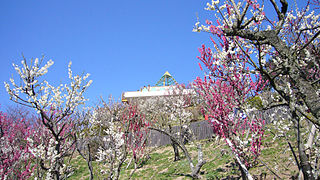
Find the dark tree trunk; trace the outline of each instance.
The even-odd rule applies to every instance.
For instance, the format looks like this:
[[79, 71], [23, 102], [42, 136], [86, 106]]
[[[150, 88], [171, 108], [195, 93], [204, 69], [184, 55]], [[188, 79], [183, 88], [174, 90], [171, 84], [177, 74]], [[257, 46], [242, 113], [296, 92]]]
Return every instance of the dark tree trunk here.
[[[174, 161], [176, 161], [180, 160], [179, 149], [178, 150], [178, 145], [175, 141], [171, 136], [169, 136], [171, 141], [171, 144], [173, 148], [174, 154]], [[169, 125], [169, 130], [170, 134], [173, 134], [172, 129], [171, 125], [170, 127]]]
[[320, 114], [320, 98], [317, 94], [316, 89], [312, 86], [310, 82], [309, 83], [306, 79], [305, 80], [301, 74], [303, 72], [300, 72], [298, 68], [293, 66], [292, 68], [292, 72], [291, 70], [290, 75], [295, 82], [296, 86], [298, 89], [300, 94], [301, 94], [304, 101], [306, 105], [312, 114], [316, 119], [316, 122], [312, 121], [313, 124], [318, 124], [316, 125], [320, 126], [320, 120], [319, 122]]
[[176, 161], [180, 160], [179, 151], [177, 144], [172, 140], [171, 139], [171, 144], [173, 148], [174, 152], [174, 161]]
[[150, 128], [148, 129], [155, 130], [164, 134], [170, 137], [171, 141], [173, 141], [176, 145], [177, 146], [181, 149], [187, 159], [188, 160], [191, 171], [191, 172], [190, 176], [194, 179], [196, 179], [200, 178], [199, 173], [201, 168], [206, 162], [207, 161], [203, 159], [203, 155], [201, 147], [201, 145], [198, 145], [198, 162], [196, 166], [194, 166], [193, 162], [189, 153], [187, 149], [183, 143], [179, 141], [179, 139], [174, 137], [174, 135], [169, 132], [164, 131], [160, 129], [154, 128]]
[[88, 155], [87, 162], [90, 174], [90, 180], [93, 180], [94, 176], [93, 175], [92, 160], [91, 154], [90, 151], [90, 146], [88, 142], [87, 146], [88, 150]]

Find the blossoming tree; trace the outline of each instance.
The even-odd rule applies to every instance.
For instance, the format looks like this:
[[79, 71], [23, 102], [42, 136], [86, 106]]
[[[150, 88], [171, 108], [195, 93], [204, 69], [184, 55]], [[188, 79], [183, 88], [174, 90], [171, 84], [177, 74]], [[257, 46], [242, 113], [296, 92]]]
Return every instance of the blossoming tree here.
[[[192, 108], [196, 108], [198, 102], [197, 95], [192, 89], [188, 89], [182, 85], [172, 86], [168, 94], [164, 96], [154, 97], [148, 98], [144, 100], [137, 100], [139, 107], [145, 112], [146, 116], [154, 122], [150, 128], [152, 130], [157, 131], [168, 136], [170, 138], [171, 142], [174, 152], [174, 161], [180, 160], [179, 149], [181, 150], [187, 159], [191, 170], [190, 176], [194, 178], [199, 178], [200, 169], [206, 162], [203, 157], [202, 147], [200, 143], [196, 142], [196, 138], [190, 127], [191, 123], [193, 119]], [[190, 153], [190, 151], [185, 145], [186, 143], [190, 143], [194, 145], [198, 150], [198, 161], [196, 165], [193, 161], [193, 158]]]
[[88, 168], [90, 175], [90, 180], [94, 180], [94, 170], [92, 165], [92, 161], [93, 161], [95, 157], [94, 156], [96, 152], [96, 149], [99, 145], [100, 140], [96, 134], [97, 134], [99, 135], [100, 131], [93, 133], [92, 134], [91, 128], [92, 130], [94, 124], [91, 123], [94, 122], [90, 120], [92, 117], [92, 108], [85, 108], [81, 111], [77, 111], [73, 116], [75, 120], [75, 127], [73, 136], [75, 140], [75, 147], [80, 156], [85, 160], [86, 160]]
[[30, 177], [35, 168], [32, 158], [35, 157], [29, 152], [31, 147], [27, 140], [34, 132], [34, 131], [30, 126], [29, 122], [26, 121], [26, 119], [14, 119], [9, 117], [4, 113], [0, 110], [0, 179], [26, 179]]
[[43, 58], [40, 60], [37, 58], [28, 63], [25, 57], [21, 62], [23, 67], [13, 64], [13, 65], [21, 81], [18, 83], [12, 78], [10, 78], [11, 85], [5, 81], [5, 86], [11, 100], [17, 103], [33, 108], [40, 116], [40, 120], [39, 127], [42, 133], [39, 135], [38, 142], [30, 138], [30, 142], [37, 145], [32, 149], [33, 155], [40, 159], [40, 165], [42, 170], [46, 171], [46, 178], [53, 179], [58, 179], [65, 178], [67, 170], [64, 159], [69, 155], [73, 147], [73, 142], [70, 137], [71, 133], [72, 120], [70, 116], [79, 105], [83, 104], [86, 100], [83, 96], [83, 94], [93, 81], [86, 81], [90, 74], [86, 74], [84, 77], [78, 75], [73, 76], [71, 69], [71, 61], [69, 64], [68, 69], [68, 73], [70, 81], [69, 85], [65, 84], [61, 84], [55, 87], [50, 84], [42, 77], [48, 72], [48, 68], [53, 65], [53, 61], [49, 60], [44, 66], [41, 66]]
[[119, 179], [121, 169], [123, 169], [124, 162], [128, 160], [128, 156], [130, 153], [133, 159], [135, 167], [131, 174], [132, 175], [136, 169], [140, 159], [143, 155], [148, 133], [148, 127], [150, 123], [146, 120], [144, 114], [140, 112], [140, 111], [136, 105], [131, 103], [130, 104], [114, 103], [110, 101], [108, 104], [103, 101], [103, 106], [95, 108], [90, 119], [90, 124], [93, 124], [89, 129], [89, 133], [93, 136], [100, 138], [101, 142], [99, 145], [98, 151], [96, 155], [98, 163], [100, 176], [109, 179]]
[[196, 79], [195, 84], [197, 91], [204, 101], [203, 112], [208, 118], [214, 130], [214, 133], [223, 138], [231, 149], [242, 173], [243, 178], [244, 177], [252, 178], [248, 171], [254, 164], [256, 158], [259, 154], [261, 149], [261, 142], [264, 132], [263, 127], [265, 122], [258, 115], [253, 113], [255, 109], [249, 106], [246, 102], [247, 99], [251, 97], [252, 91], [256, 91], [263, 86], [262, 80], [254, 82], [250, 75], [243, 74], [240, 72], [248, 70], [245, 66], [237, 65], [230, 66], [222, 64], [219, 64], [219, 58], [213, 58], [210, 50], [201, 49], [202, 56], [200, 58], [206, 67], [210, 72], [203, 80], [199, 78]]
[[[307, 5], [305, 8], [288, 11], [288, 2], [284, 0], [277, 2], [274, 0], [265, 1], [251, 0], [226, 0], [222, 2], [215, 0], [207, 4], [207, 10], [215, 12], [215, 21], [206, 20], [206, 25], [201, 25], [198, 21], [195, 26], [194, 31], [203, 31], [211, 33], [213, 36], [212, 40], [214, 49], [207, 48], [203, 45], [200, 58], [208, 70], [208, 77], [204, 81], [198, 80], [201, 89], [206, 100], [209, 101], [214, 94], [226, 85], [235, 87], [242, 86], [241, 82], [251, 78], [247, 87], [243, 87], [241, 94], [252, 91], [255, 95], [261, 89], [253, 84], [258, 84], [261, 78], [267, 80], [272, 92], [277, 95], [272, 97], [280, 97], [281, 101], [275, 101], [268, 107], [281, 106], [285, 106], [289, 107], [289, 111], [296, 128], [296, 142], [298, 147], [299, 157], [298, 167], [302, 170], [305, 179], [313, 179], [318, 178], [315, 176], [317, 169], [316, 164], [312, 165], [305, 152], [304, 141], [301, 135], [301, 125], [304, 120], [313, 124], [311, 132], [315, 132], [317, 127], [319, 131], [320, 120], [319, 71], [319, 52], [320, 14], [310, 10], [311, 8], [310, 3], [316, 6], [319, 1], [306, 1]], [[265, 11], [266, 5], [276, 13], [273, 18], [271, 14], [267, 15]], [[213, 86], [201, 86], [209, 83], [215, 84]], [[215, 106], [209, 108], [216, 113]], [[219, 86], [218, 90], [211, 89], [215, 86]], [[235, 81], [240, 78], [236, 84], [231, 84]], [[223, 103], [229, 102], [222, 99]]]

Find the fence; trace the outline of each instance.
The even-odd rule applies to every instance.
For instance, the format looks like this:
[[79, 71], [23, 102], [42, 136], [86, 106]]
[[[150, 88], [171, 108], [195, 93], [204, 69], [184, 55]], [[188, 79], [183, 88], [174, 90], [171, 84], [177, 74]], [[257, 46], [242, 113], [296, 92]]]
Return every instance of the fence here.
[[[213, 130], [210, 125], [208, 121], [198, 121], [200, 122], [195, 122], [191, 123], [190, 128], [196, 137], [195, 136], [196, 140], [206, 139], [210, 138], [213, 134]], [[170, 138], [166, 135], [160, 132], [153, 130], [151, 130], [149, 134], [148, 141], [148, 146], [161, 146], [166, 145], [171, 143], [171, 142]], [[173, 134], [174, 133], [178, 132], [178, 127], [173, 127], [172, 130]]]
[[[267, 110], [257, 111], [249, 114], [249, 116], [256, 115], [260, 116], [265, 122], [267, 124], [274, 122], [272, 121], [277, 121], [281, 119], [286, 119], [290, 118], [290, 114], [288, 112], [288, 107], [276, 107]], [[191, 123], [190, 128], [194, 134], [196, 140], [207, 139], [212, 137], [213, 135], [213, 130], [209, 122], [207, 121], [197, 121], [199, 122], [195, 122]], [[171, 142], [170, 138], [166, 135], [160, 132], [153, 130], [151, 130], [148, 138], [148, 142], [147, 145], [150, 146], [161, 146], [166, 145], [171, 143]], [[172, 131], [174, 133], [178, 131], [178, 127], [173, 127]]]

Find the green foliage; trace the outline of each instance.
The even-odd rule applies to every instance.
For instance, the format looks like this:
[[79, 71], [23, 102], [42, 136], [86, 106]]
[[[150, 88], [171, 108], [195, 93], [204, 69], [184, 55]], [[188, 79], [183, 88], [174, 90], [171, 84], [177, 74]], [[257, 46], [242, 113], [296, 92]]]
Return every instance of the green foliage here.
[[247, 100], [248, 105], [253, 108], [255, 108], [259, 110], [261, 110], [263, 107], [262, 101], [260, 97], [258, 96], [254, 96], [256, 97], [253, 97]]

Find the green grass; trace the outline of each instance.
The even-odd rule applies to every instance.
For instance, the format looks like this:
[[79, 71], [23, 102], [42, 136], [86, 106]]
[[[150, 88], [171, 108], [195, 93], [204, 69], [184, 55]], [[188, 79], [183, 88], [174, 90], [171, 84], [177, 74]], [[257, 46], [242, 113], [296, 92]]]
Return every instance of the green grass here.
[[[181, 160], [174, 162], [173, 160], [174, 156], [172, 147], [169, 145], [167, 146], [159, 147], [150, 152], [150, 156], [151, 158], [146, 161], [141, 168], [137, 169], [135, 173], [133, 174], [132, 179], [180, 179], [192, 179], [186, 174], [190, 174], [189, 163], [180, 150]], [[200, 174], [203, 179], [219, 179], [227, 177], [236, 177], [240, 176], [240, 173], [229, 151], [230, 151], [223, 141], [218, 142], [202, 140], [204, 157], [207, 162], [201, 169], [201, 173]], [[273, 141], [273, 136], [267, 133], [266, 142], [259, 158], [265, 162], [267, 166], [277, 173], [282, 178], [287, 179], [296, 174], [299, 171], [293, 161], [289, 161], [288, 158], [292, 157], [291, 152], [287, 150], [288, 146], [284, 139], [285, 138], [279, 138]], [[69, 178], [74, 180], [83, 179], [89, 179], [89, 172], [85, 160], [78, 156], [71, 161], [74, 168], [74, 174]], [[250, 169], [251, 174], [259, 176], [262, 172], [267, 174], [267, 179], [273, 179], [274, 175], [261, 163], [257, 163], [256, 167]], [[134, 168], [132, 164], [126, 170], [127, 161], [123, 166], [120, 176], [120, 179], [127, 179], [133, 170]], [[196, 165], [197, 155], [196, 148], [190, 145], [186, 145]], [[94, 164], [94, 168], [97, 168], [95, 161]]]

